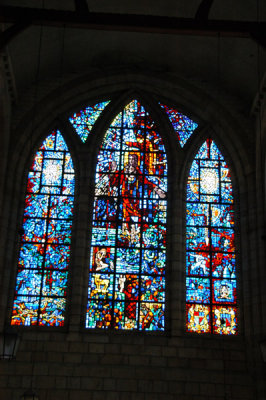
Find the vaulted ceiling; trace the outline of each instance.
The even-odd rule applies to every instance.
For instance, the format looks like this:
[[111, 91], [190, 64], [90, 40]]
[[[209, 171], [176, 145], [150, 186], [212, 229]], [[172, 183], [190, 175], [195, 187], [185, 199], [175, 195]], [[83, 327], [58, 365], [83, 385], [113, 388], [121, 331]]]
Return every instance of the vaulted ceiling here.
[[[218, 87], [237, 102], [241, 111], [250, 112], [254, 100], [264, 76], [266, 65], [266, 4], [265, 0], [189, 0], [166, 0], [162, 1], [138, 0], [0, 0], [0, 22], [2, 22], [2, 48], [9, 60], [9, 73], [13, 74], [13, 89], [20, 100], [36, 81], [48, 80], [59, 77], [63, 74], [83, 74], [92, 71], [124, 66], [137, 68], [148, 71], [154, 71], [159, 74], [171, 74], [199, 85], [207, 91], [211, 91]], [[38, 13], [49, 9], [47, 14]]]

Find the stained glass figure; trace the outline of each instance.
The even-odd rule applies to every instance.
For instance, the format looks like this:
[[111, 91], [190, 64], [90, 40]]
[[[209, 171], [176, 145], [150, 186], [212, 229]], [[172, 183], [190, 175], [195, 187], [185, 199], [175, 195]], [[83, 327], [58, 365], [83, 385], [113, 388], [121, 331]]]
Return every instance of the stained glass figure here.
[[99, 152], [96, 170], [90, 268], [86, 328], [158, 331], [164, 330], [165, 288], [166, 223], [167, 163], [164, 145], [152, 119], [138, 101], [134, 100], [125, 107], [113, 121], [105, 136]]
[[109, 103], [111, 101], [106, 101], [93, 105], [94, 106], [89, 106], [85, 109], [77, 113], [74, 113], [69, 119], [70, 123], [72, 124], [83, 143], [85, 143], [90, 133], [93, 126], [100, 115], [105, 108]]
[[185, 144], [190, 137], [198, 126], [198, 124], [183, 114], [182, 114], [175, 109], [161, 103], [158, 103], [167, 114], [177, 135], [181, 147], [184, 147]]
[[220, 151], [212, 140], [208, 139], [201, 147], [193, 161], [189, 174], [187, 188], [187, 196], [186, 219], [187, 223], [186, 234], [186, 302], [187, 332], [224, 334], [233, 335], [237, 333], [237, 305], [235, 259], [234, 227], [233, 192], [229, 169]]
[[28, 175], [27, 191], [24, 212], [15, 294], [11, 324], [28, 326], [32, 325], [45, 326], [63, 326], [65, 319], [66, 296], [70, 250], [74, 192], [74, 172], [72, 160], [66, 144], [60, 132], [55, 130], [44, 141], [36, 154]]

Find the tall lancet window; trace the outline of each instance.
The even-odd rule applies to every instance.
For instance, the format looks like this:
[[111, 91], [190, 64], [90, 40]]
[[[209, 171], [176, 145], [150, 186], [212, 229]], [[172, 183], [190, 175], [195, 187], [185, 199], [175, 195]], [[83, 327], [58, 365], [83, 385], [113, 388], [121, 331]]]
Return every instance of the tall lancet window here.
[[28, 326], [32, 325], [45, 326], [63, 326], [65, 322], [66, 296], [70, 251], [74, 193], [74, 172], [72, 160], [66, 144], [60, 132], [56, 130], [46, 138], [36, 154], [28, 175], [27, 189], [21, 238], [15, 294], [11, 324]]
[[229, 169], [220, 151], [212, 140], [208, 139], [201, 147], [194, 159], [189, 173], [187, 189], [187, 214], [186, 265], [186, 295], [187, 331], [201, 333], [211, 333], [228, 335], [237, 334], [236, 281], [235, 260], [234, 223], [233, 196], [232, 186]]
[[165, 326], [164, 312], [165, 304], [165, 263], [166, 255], [167, 163], [164, 144], [152, 119], [138, 101], [134, 100], [123, 109], [112, 122], [103, 140], [98, 156], [95, 179], [95, 192], [92, 229], [92, 239], [90, 257], [88, 299], [86, 321], [86, 328], [130, 330], [163, 331]]

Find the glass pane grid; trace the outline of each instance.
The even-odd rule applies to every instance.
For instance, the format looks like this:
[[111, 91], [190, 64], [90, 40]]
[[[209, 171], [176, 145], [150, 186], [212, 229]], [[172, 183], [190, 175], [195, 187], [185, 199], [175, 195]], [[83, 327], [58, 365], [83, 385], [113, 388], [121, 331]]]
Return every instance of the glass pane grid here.
[[[92, 241], [87, 315], [86, 320], [86, 328], [158, 331], [164, 329], [165, 282], [164, 278], [165, 258], [167, 169], [165, 153], [161, 138], [156, 132], [156, 138], [149, 127], [151, 123], [148, 115], [137, 101], [133, 101], [113, 120], [112, 127], [107, 132], [98, 156], [98, 163], [96, 169]], [[115, 150], [112, 144], [116, 141]]]
[[193, 133], [194, 131], [198, 126], [198, 124], [193, 121], [186, 116], [182, 114], [175, 109], [168, 106], [159, 102], [159, 104], [162, 108], [167, 114], [177, 135], [181, 148], [182, 146], [183, 148], [187, 141]]
[[94, 106], [89, 106], [85, 109], [77, 113], [74, 113], [69, 119], [70, 122], [73, 126], [83, 143], [85, 143], [91, 131], [91, 130], [99, 116], [109, 103], [111, 101], [105, 101], [107, 102], [103, 102], [93, 105]]
[[[71, 158], [64, 140], [59, 131], [48, 136], [36, 154], [32, 167], [29, 173], [22, 230], [17, 279], [11, 324], [15, 325], [64, 326], [68, 270], [70, 250], [73, 207], [74, 193], [74, 172]], [[64, 179], [66, 168], [73, 178], [70, 184], [65, 186]], [[41, 172], [35, 176], [34, 185], [30, 183], [39, 165], [38, 159], [42, 159]], [[43, 180], [50, 183], [45, 186], [41, 184]], [[54, 195], [54, 187], [59, 189]], [[47, 189], [43, 195], [43, 188]], [[54, 158], [49, 158], [52, 153]]]
[[[192, 164], [188, 179], [187, 202], [187, 233], [186, 246], [187, 250], [186, 273], [187, 330], [190, 332], [224, 334], [237, 334], [237, 307], [235, 260], [234, 227], [233, 199], [232, 188], [229, 170], [213, 140], [209, 139], [201, 147]], [[223, 179], [228, 182], [230, 188], [227, 192], [223, 186]]]

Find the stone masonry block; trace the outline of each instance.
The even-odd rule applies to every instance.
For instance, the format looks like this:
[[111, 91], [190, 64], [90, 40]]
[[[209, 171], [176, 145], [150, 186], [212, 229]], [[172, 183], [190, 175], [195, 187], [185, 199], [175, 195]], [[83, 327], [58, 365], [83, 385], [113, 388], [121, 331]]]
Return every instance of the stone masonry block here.
[[222, 395], [224, 395], [224, 385], [218, 385], [207, 383], [201, 383], [200, 386], [200, 394], [202, 395], [216, 397], [214, 396], [218, 393]]
[[118, 384], [119, 390], [124, 391], [132, 392], [136, 392], [137, 390], [138, 385], [138, 381], [133, 379], [121, 379]]
[[65, 353], [63, 359], [63, 360], [65, 363], [69, 363], [80, 364], [82, 360], [82, 354], [80, 353]]
[[169, 387], [169, 392], [172, 393], [180, 394], [185, 392], [185, 384], [184, 380], [183, 382], [172, 381], [168, 383]]
[[100, 363], [104, 365], [121, 365], [128, 364], [128, 357], [122, 354], [118, 355], [119, 354], [106, 354], [102, 356], [101, 359]]
[[66, 389], [67, 385], [67, 378], [65, 377], [56, 377], [55, 381], [55, 385], [56, 389]]
[[69, 400], [93, 400], [93, 392], [89, 392], [86, 390], [77, 390], [73, 391], [70, 391], [69, 394]]
[[81, 389], [90, 391], [91, 390], [99, 390], [103, 389], [103, 379], [99, 378], [91, 377], [82, 377], [81, 380]]
[[68, 389], [81, 389], [81, 378], [79, 377], [67, 377], [67, 382], [66, 380], [67, 388]]
[[111, 369], [111, 374], [112, 378], [125, 379], [132, 377], [130, 378], [132, 378], [136, 376], [135, 368], [126, 366], [122, 367], [118, 366], [120, 367], [113, 367], [108, 369]]
[[108, 378], [103, 380], [103, 389], [109, 391], [114, 391], [116, 388], [116, 379], [112, 379]]
[[140, 355], [131, 355], [129, 356], [128, 357], [130, 366], [131, 365], [141, 365], [139, 366], [148, 365], [149, 363], [149, 357], [144, 356]]
[[91, 353], [95, 353], [104, 354], [105, 350], [104, 344], [98, 343], [90, 343], [89, 346], [89, 352]]

